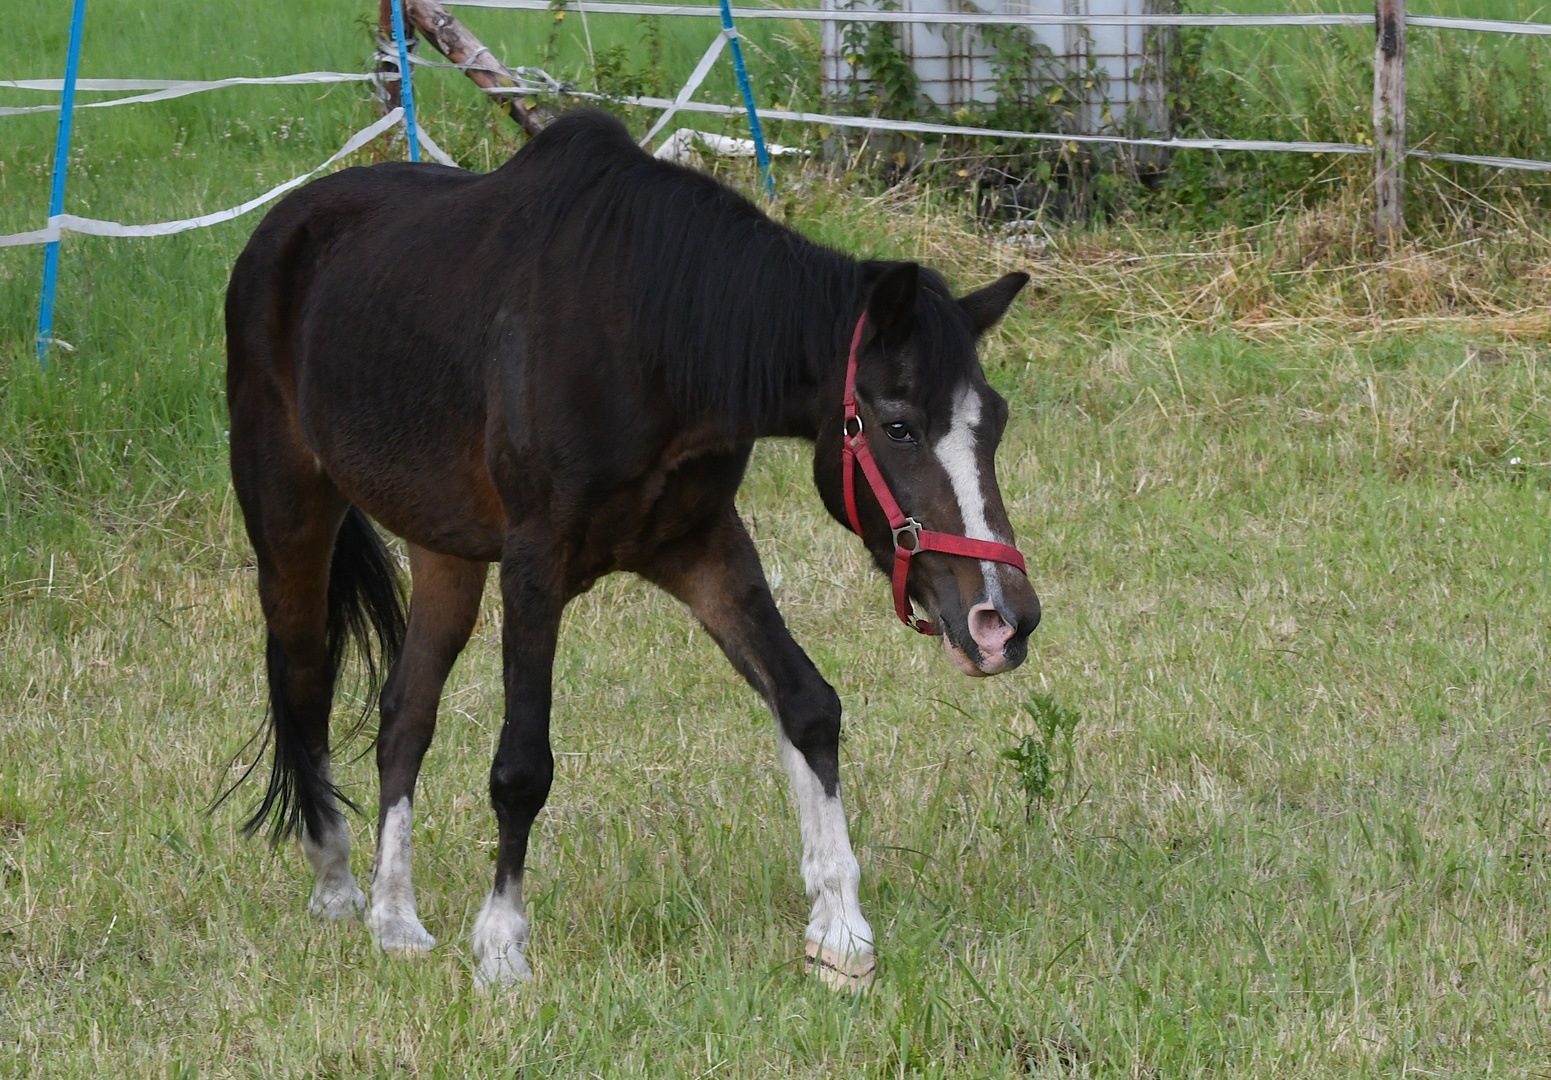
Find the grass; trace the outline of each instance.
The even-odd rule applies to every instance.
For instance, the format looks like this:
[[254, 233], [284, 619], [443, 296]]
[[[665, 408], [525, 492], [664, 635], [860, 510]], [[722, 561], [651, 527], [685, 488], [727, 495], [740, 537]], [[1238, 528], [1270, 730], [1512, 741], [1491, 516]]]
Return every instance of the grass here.
[[[1258, 30], [1229, 28], [1183, 31], [1172, 86], [1175, 128], [1179, 135], [1371, 143], [1374, 39], [1371, 27]], [[1410, 148], [1437, 152], [1544, 159], [1551, 155], [1544, 136], [1551, 119], [1551, 97], [1546, 78], [1547, 43], [1541, 38], [1412, 26], [1407, 35], [1407, 143]], [[1350, 190], [1364, 192], [1371, 183], [1372, 159], [1279, 154], [1178, 155], [1152, 209], [1202, 221], [1257, 222], [1290, 200], [1309, 206]], [[1476, 198], [1502, 206], [1532, 200], [1544, 207], [1550, 192], [1541, 174], [1411, 160], [1406, 165], [1406, 214], [1413, 221], [1437, 216], [1441, 207]], [[1409, 14], [1542, 21], [1551, 16], [1538, 0], [1420, 0], [1407, 6]], [[1372, 6], [1332, 0], [1205, 2], [1184, 0], [1185, 9], [1199, 12], [1372, 11]]]
[[[483, 791], [499, 716], [498, 611], [492, 598], [449, 687], [416, 809], [421, 916], [443, 945], [417, 965], [375, 955], [362, 926], [320, 927], [306, 916], [304, 860], [240, 838], [241, 805], [204, 811], [263, 712], [260, 637], [249, 552], [225, 474], [220, 303], [226, 273], [255, 219], [163, 240], [65, 242], [59, 334], [76, 345], [42, 377], [30, 357], [39, 252], [0, 251], [0, 1074], [39, 1076], [1187, 1076], [1536, 1075], [1547, 1067], [1551, 964], [1551, 626], [1551, 433], [1546, 220], [1529, 208], [1419, 229], [1399, 257], [1381, 261], [1365, 243], [1356, 195], [1251, 228], [1189, 233], [1143, 224], [1058, 232], [1016, 245], [973, 227], [953, 193], [922, 184], [882, 194], [814, 169], [785, 175], [779, 212], [809, 234], [856, 252], [926, 257], [964, 286], [1021, 265], [1037, 282], [984, 353], [990, 376], [1013, 403], [1000, 480], [1048, 614], [1019, 673], [976, 683], [892, 619], [886, 586], [813, 496], [806, 448], [779, 440], [760, 447], [741, 499], [790, 625], [844, 699], [846, 793], [884, 972], [870, 997], [838, 999], [802, 976], [797, 831], [765, 710], [678, 607], [637, 580], [611, 578], [570, 608], [556, 666], [557, 785], [532, 849], [535, 984], [508, 996], [473, 992], [467, 937], [490, 874], [494, 829]], [[72, 175], [71, 209], [138, 222], [222, 207], [316, 163], [372, 115], [355, 90], [233, 91], [168, 104], [81, 114], [86, 175]], [[186, 12], [198, 50], [162, 57], [154, 31], [163, 9], [94, 4], [131, 61], [102, 54], [96, 74], [214, 74], [360, 66], [353, 8], [275, 5], [251, 55], [226, 43], [256, 36], [223, 6]], [[1000, 755], [1034, 730], [1023, 703], [1038, 692], [1076, 713], [1072, 778], [1028, 822], [1018, 774]], [[49, 123], [8, 117], [3, 228], [35, 227], [42, 216]], [[427, 79], [432, 132], [472, 164], [503, 156], [508, 130]], [[347, 788], [371, 802], [370, 754], [340, 769]], [[5, 48], [46, 47], [37, 19], [23, 19]], [[356, 869], [369, 874], [370, 834], [360, 828]]]

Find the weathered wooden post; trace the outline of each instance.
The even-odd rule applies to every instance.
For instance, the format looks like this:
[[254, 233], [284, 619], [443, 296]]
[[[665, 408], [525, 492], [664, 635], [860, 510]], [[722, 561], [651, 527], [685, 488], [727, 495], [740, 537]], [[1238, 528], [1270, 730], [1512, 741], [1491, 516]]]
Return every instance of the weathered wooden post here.
[[1406, 13], [1405, 0], [1376, 0], [1376, 42], [1373, 110], [1375, 173], [1376, 229], [1381, 245], [1392, 249], [1399, 243], [1403, 228], [1403, 169], [1405, 157], [1405, 73]]
[[511, 93], [500, 93], [489, 95], [530, 137], [542, 130], [543, 124], [534, 111], [527, 108], [516, 88], [516, 76], [436, 0], [402, 0], [406, 20], [423, 34], [433, 47], [454, 64], [465, 65], [464, 74], [483, 89], [513, 88]]
[[[392, 24], [392, 0], [379, 0], [378, 43], [392, 43], [394, 39]], [[382, 79], [380, 84], [384, 114], [400, 106], [401, 81], [396, 79]], [[380, 74], [387, 73], [398, 75], [398, 64], [385, 58], [379, 60], [376, 71]], [[413, 53], [418, 40], [413, 22], [409, 21], [406, 27], [406, 48]]]

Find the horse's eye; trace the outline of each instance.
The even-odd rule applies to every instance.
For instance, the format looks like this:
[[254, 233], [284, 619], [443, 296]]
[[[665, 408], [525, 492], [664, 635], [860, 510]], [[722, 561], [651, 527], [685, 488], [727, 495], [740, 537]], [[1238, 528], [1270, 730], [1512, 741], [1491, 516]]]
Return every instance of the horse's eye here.
[[883, 424], [884, 431], [892, 441], [904, 443], [913, 442], [914, 438], [905, 422], [895, 422]]

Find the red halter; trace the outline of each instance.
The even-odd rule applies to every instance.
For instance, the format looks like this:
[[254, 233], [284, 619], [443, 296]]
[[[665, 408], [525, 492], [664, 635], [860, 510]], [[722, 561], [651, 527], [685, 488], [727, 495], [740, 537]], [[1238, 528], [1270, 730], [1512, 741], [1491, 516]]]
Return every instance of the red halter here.
[[[918, 521], [905, 515], [888, 487], [873, 457], [857, 411], [856, 392], [857, 353], [861, 343], [866, 319], [865, 311], [857, 322], [850, 347], [843, 402], [842, 470], [844, 501], [851, 528], [861, 537], [862, 531], [855, 499], [854, 466], [859, 463], [875, 498], [885, 513], [893, 533], [895, 556], [892, 584], [896, 612], [902, 621], [922, 634], [933, 635], [939, 633], [930, 622], [915, 617], [906, 593], [910, 559], [920, 551], [934, 551], [1008, 564], [1027, 574], [1025, 559], [1014, 546], [925, 530]], [[911, 547], [901, 543], [908, 536]]]

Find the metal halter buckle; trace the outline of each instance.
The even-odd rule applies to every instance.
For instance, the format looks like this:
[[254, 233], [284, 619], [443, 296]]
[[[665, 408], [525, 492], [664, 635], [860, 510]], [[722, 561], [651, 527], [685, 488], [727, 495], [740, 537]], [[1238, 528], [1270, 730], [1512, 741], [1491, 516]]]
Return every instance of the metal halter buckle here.
[[[923, 528], [920, 522], [913, 518], [908, 518], [902, 525], [892, 529], [895, 546], [913, 552], [919, 550], [920, 544], [920, 534]], [[909, 535], [912, 543], [908, 546], [901, 543], [901, 535]]]

